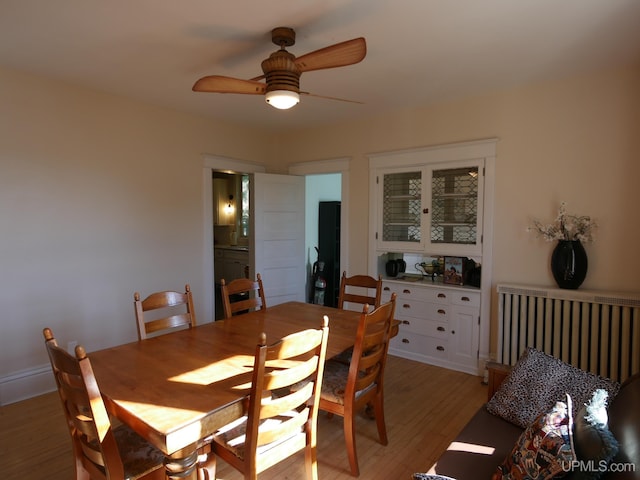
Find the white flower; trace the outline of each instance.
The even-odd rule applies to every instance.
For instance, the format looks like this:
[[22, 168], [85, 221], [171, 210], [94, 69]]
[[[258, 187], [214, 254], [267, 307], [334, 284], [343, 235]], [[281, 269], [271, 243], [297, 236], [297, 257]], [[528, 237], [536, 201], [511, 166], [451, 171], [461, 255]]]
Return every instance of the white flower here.
[[588, 216], [581, 216], [566, 213], [566, 205], [563, 201], [560, 206], [558, 216], [553, 223], [545, 225], [535, 219], [532, 221], [532, 225], [527, 228], [527, 231], [534, 232], [548, 241], [561, 240], [568, 240], [573, 241], [578, 240], [587, 243], [593, 241], [593, 230], [597, 229], [597, 224]]

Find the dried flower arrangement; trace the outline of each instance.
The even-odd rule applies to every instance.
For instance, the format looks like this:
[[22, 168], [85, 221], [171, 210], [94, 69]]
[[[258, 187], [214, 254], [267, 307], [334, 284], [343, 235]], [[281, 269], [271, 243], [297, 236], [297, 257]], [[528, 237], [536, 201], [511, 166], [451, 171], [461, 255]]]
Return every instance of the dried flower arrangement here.
[[566, 211], [566, 203], [562, 202], [559, 209], [558, 215], [553, 223], [545, 225], [539, 221], [534, 219], [532, 225], [527, 228], [527, 231], [534, 232], [539, 236], [543, 237], [546, 241], [563, 240], [573, 241], [577, 240], [586, 243], [594, 241], [593, 232], [597, 227], [596, 222], [589, 216], [569, 214]]

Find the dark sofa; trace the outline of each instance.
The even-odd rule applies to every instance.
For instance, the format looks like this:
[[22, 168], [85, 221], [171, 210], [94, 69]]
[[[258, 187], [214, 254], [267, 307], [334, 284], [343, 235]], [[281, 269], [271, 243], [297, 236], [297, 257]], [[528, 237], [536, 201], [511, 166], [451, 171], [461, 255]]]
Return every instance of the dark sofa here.
[[[511, 452], [524, 429], [489, 412], [486, 405], [481, 407], [435, 464], [431, 468], [428, 473], [450, 477], [457, 480], [490, 480], [499, 466]], [[608, 407], [608, 428], [619, 444], [618, 453], [609, 464], [604, 467], [597, 462], [592, 465], [598, 472], [603, 480], [619, 480], [640, 479], [640, 374], [636, 374], [625, 381]], [[510, 368], [502, 365], [489, 364], [489, 399], [491, 399], [504, 379], [508, 377]], [[562, 477], [567, 479], [576, 478], [579, 474], [572, 472]], [[417, 475], [413, 478], [429, 478]], [[616, 469], [623, 471], [612, 471]]]

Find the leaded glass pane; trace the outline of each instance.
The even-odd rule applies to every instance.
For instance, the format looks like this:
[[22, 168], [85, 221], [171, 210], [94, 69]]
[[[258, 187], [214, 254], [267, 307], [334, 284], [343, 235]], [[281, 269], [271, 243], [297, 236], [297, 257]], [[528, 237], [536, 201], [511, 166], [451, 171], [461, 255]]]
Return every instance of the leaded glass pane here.
[[421, 234], [420, 230], [421, 196], [422, 182], [421, 171], [387, 174], [383, 176], [383, 220], [382, 237], [384, 241], [420, 242]]
[[478, 167], [473, 167], [452, 169], [434, 170], [432, 176], [432, 206], [431, 229], [431, 243], [464, 244], [475, 244], [477, 240], [478, 183]]

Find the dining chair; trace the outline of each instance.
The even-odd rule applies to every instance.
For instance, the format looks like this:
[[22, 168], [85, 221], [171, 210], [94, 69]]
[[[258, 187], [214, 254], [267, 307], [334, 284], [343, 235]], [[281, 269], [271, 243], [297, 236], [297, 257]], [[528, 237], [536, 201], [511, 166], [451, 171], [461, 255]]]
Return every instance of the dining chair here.
[[[380, 275], [376, 278], [366, 275], [359, 274], [347, 277], [345, 270], [341, 278], [338, 305], [338, 309], [345, 309], [345, 303], [356, 304], [373, 308], [379, 307], [381, 302], [382, 284], [382, 279]], [[348, 364], [351, 362], [353, 348], [349, 348], [334, 358], [337, 361]]]
[[137, 323], [139, 340], [143, 340], [154, 334], [161, 334], [168, 333], [179, 327], [187, 326], [190, 328], [196, 326], [196, 319], [191, 289], [189, 284], [185, 284], [185, 292], [171, 291], [154, 292], [142, 300], [139, 292], [134, 292], [134, 306]]
[[369, 407], [374, 414], [381, 445], [387, 445], [388, 441], [384, 416], [384, 397], [383, 380], [391, 329], [396, 303], [396, 294], [393, 293], [390, 301], [371, 311], [365, 304], [359, 322], [356, 339], [350, 364], [331, 360], [326, 362], [319, 409], [332, 414], [343, 416], [343, 426], [348, 458], [352, 476], [359, 476], [359, 467], [357, 458], [355, 430], [356, 415], [360, 410]]
[[367, 304], [375, 309], [381, 305], [382, 284], [382, 279], [380, 275], [376, 278], [366, 275], [359, 274], [347, 277], [345, 270], [341, 276], [340, 290], [338, 300], [338, 308], [345, 309], [345, 303], [353, 303], [363, 305]]
[[[325, 315], [319, 329], [310, 329], [293, 333], [267, 347], [265, 332], [260, 335], [256, 349], [248, 405], [245, 415], [215, 432], [211, 443], [212, 453], [203, 465], [214, 478], [216, 455], [242, 473], [245, 479], [256, 480], [259, 473], [301, 450], [305, 450], [306, 475], [308, 480], [317, 480], [317, 422], [319, 399], [325, 361], [328, 336], [328, 319]], [[297, 391], [290, 388], [295, 384], [303, 385]]]
[[118, 479], [132, 480], [136, 479], [153, 480], [165, 479], [164, 455], [125, 425], [113, 426], [104, 404], [88, 357], [84, 348], [78, 344], [75, 349], [75, 357], [59, 346], [50, 328], [44, 328], [43, 333], [48, 354], [71, 438], [77, 480]]
[[257, 273], [257, 277], [255, 281], [251, 279], [243, 278], [236, 279], [227, 284], [225, 280], [221, 278], [221, 296], [223, 304], [224, 318], [230, 318], [235, 314], [252, 310], [267, 309], [266, 300], [261, 275]]

